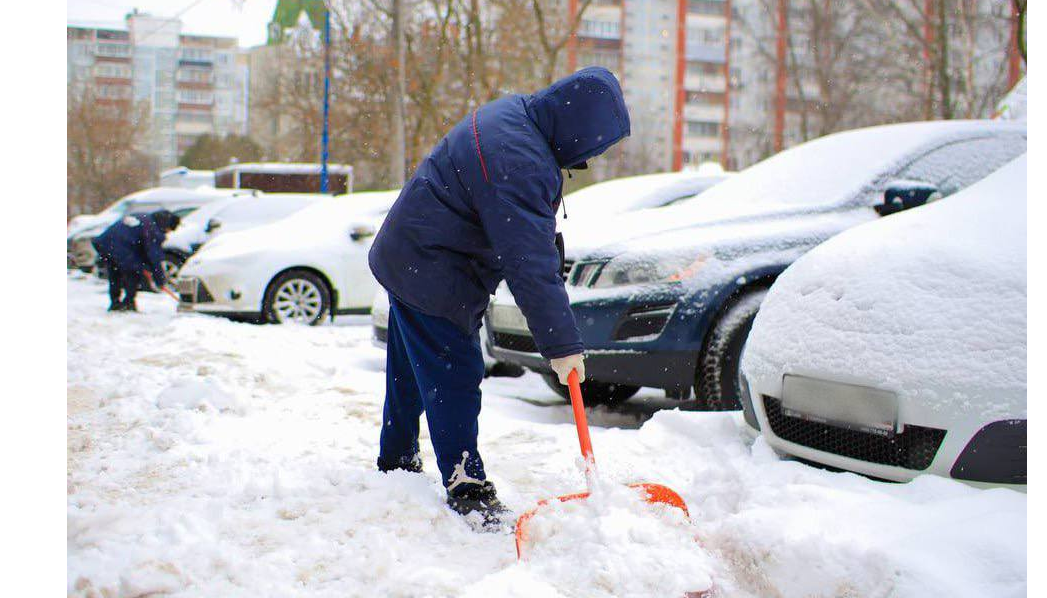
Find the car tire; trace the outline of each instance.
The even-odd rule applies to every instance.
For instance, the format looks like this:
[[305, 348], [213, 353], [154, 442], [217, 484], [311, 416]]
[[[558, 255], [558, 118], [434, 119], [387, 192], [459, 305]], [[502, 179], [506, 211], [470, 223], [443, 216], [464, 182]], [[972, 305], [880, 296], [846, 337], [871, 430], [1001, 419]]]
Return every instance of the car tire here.
[[760, 306], [767, 293], [766, 288], [746, 293], [734, 300], [720, 316], [710, 332], [704, 349], [699, 358], [695, 376], [695, 400], [689, 408], [706, 411], [720, 411], [737, 410], [741, 408], [740, 363], [746, 340]]
[[[639, 387], [613, 383], [598, 382], [590, 380], [581, 383], [582, 396], [586, 406], [599, 405], [617, 405], [629, 399], [639, 391]], [[555, 374], [544, 373], [540, 375], [543, 380], [551, 389], [568, 402], [571, 402], [568, 387], [561, 385]]]
[[305, 270], [290, 270], [282, 273], [272, 280], [266, 291], [263, 303], [264, 320], [273, 323], [299, 322], [314, 326], [322, 322], [331, 311], [331, 292], [326, 282], [315, 273]]

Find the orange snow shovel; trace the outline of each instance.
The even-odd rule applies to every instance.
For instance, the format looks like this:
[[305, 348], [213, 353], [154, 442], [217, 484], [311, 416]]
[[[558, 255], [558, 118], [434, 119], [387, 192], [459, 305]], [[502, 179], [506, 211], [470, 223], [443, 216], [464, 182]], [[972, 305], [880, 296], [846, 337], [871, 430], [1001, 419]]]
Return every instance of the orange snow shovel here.
[[180, 298], [166, 285], [161, 286], [157, 286], [150, 272], [143, 270], [143, 274], [152, 288], [160, 290], [176, 301], [180, 302]]
[[[593, 489], [596, 476], [595, 463], [577, 370], [572, 370], [568, 377], [569, 392], [578, 435], [581, 452], [586, 464], [587, 492], [559, 496], [555, 500], [562, 502], [587, 499]], [[643, 491], [644, 500], [649, 503], [660, 503], [681, 509], [689, 518], [687, 506], [678, 493], [663, 485], [647, 483], [636, 483], [628, 486]], [[541, 500], [536, 507], [526, 512], [518, 518], [515, 530], [517, 554], [520, 560], [525, 559], [525, 550], [528, 540], [528, 525], [531, 519], [543, 505], [549, 504], [550, 500]]]

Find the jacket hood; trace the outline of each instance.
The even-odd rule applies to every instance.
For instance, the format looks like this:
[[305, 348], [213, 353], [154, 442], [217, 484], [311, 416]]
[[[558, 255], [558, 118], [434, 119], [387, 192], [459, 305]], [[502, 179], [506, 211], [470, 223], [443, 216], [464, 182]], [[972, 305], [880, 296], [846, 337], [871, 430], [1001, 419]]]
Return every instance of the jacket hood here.
[[601, 67], [587, 67], [559, 80], [549, 87], [526, 98], [527, 112], [550, 145], [558, 165], [562, 168], [580, 167], [588, 159], [599, 155], [611, 146], [630, 134], [630, 119], [619, 82], [610, 71]]

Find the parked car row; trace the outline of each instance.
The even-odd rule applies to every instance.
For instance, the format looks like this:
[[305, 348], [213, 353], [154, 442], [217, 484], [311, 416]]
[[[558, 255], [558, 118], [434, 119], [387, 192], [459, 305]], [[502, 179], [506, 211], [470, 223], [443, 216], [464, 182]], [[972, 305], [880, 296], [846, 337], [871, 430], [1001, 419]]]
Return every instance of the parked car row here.
[[268, 224], [226, 234], [204, 244], [181, 268], [177, 283], [181, 309], [260, 322], [297, 322], [316, 325], [334, 314], [369, 313], [377, 285], [367, 265], [367, 253], [374, 235], [399, 192], [383, 191], [351, 194], [321, 200], [289, 216]]
[[182, 217], [204, 205], [233, 197], [250, 196], [257, 193], [250, 190], [222, 190], [204, 187], [193, 189], [165, 187], [157, 187], [136, 192], [117, 200], [97, 214], [76, 216], [67, 225], [67, 267], [89, 272], [94, 271], [97, 255], [90, 241], [119, 219], [130, 215], [146, 213], [161, 209], [166, 209]]
[[[927, 470], [971, 482], [1024, 484], [1026, 426], [1024, 312], [1024, 200], [1024, 159], [977, 184], [1027, 151], [1024, 123], [953, 121], [882, 126], [834, 134], [792, 148], [739, 173], [694, 198], [659, 210], [644, 210], [589, 223], [589, 235], [572, 255], [572, 237], [564, 235], [571, 260], [566, 275], [568, 293], [586, 348], [586, 402], [620, 403], [644, 386], [660, 388], [690, 409], [733, 410], [745, 407], [746, 421], [781, 452], [886, 479], [905, 480]], [[503, 284], [488, 309], [485, 326], [493, 358], [538, 372], [551, 388], [565, 394], [537, 349], [526, 319]], [[835, 259], [831, 248], [848, 246], [848, 239], [862, 239], [861, 251], [848, 260]], [[822, 281], [822, 271], [862, 281], [854, 287]], [[871, 281], [883, 281], [894, 293], [860, 295]], [[764, 300], [788, 294], [794, 299], [780, 304], [763, 316]], [[835, 309], [818, 325], [817, 300]], [[904, 244], [894, 233], [903, 229], [919, 243]]]

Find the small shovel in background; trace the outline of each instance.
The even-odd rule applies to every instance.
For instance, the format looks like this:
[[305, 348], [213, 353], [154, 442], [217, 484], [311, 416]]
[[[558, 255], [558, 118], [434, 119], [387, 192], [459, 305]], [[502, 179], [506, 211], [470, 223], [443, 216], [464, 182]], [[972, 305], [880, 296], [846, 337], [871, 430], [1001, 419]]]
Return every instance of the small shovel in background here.
[[[588, 492], [560, 496], [555, 499], [561, 502], [587, 499], [595, 486], [596, 478], [595, 463], [577, 370], [572, 370], [568, 377], [568, 384], [581, 452], [586, 464], [585, 472]], [[647, 483], [636, 483], [628, 486], [643, 491], [644, 500], [649, 503], [660, 503], [681, 509], [689, 518], [687, 506], [678, 493], [663, 485]], [[528, 526], [531, 519], [550, 500], [541, 500], [536, 507], [526, 512], [518, 518], [515, 530], [517, 554], [520, 561], [525, 558], [528, 541]]]

